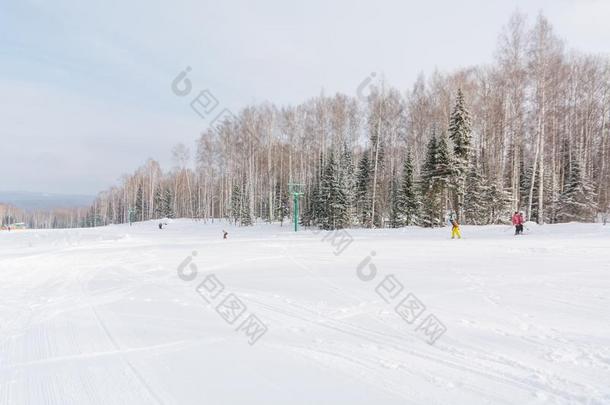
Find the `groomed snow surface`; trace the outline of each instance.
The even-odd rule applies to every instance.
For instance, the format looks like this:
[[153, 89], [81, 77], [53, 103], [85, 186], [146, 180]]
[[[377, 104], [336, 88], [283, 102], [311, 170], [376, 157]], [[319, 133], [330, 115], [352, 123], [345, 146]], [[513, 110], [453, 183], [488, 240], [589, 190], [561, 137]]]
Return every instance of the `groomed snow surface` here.
[[[524, 236], [514, 236], [512, 226], [462, 227], [463, 240], [450, 240], [448, 229], [349, 230], [353, 242], [347, 245], [347, 236], [314, 231], [291, 232], [290, 225], [262, 224], [244, 229], [227, 224], [174, 220], [161, 231], [154, 222], [86, 229], [0, 232], [0, 404], [529, 404], [610, 404], [610, 227], [599, 224], [529, 225]], [[222, 240], [222, 229], [229, 231], [228, 239]]]

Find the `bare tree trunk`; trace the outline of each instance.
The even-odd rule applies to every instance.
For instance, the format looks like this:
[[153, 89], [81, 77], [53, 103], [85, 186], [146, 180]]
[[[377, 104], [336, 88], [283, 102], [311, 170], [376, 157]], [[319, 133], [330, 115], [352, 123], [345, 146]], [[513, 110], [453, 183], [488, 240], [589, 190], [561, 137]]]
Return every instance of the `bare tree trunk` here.
[[531, 220], [532, 210], [533, 198], [534, 188], [536, 177], [536, 172], [538, 164], [539, 154], [539, 147], [540, 143], [538, 140], [536, 143], [536, 148], [533, 166], [532, 167], [532, 173], [530, 183], [530, 187], [528, 201], [528, 205], [527, 214], [528, 220]]
[[371, 223], [370, 227], [373, 229], [375, 220], [376, 198], [377, 183], [378, 173], [378, 165], [379, 151], [380, 141], [381, 115], [378, 116], [379, 122], [377, 126], [377, 136], [374, 155], [374, 164], [373, 179], [372, 200], [371, 219]]
[[540, 166], [539, 175], [538, 203], [538, 224], [544, 224], [544, 213], [543, 208], [544, 203], [543, 199], [544, 193], [544, 168], [545, 170], [544, 161], [544, 114], [545, 108], [544, 104], [545, 100], [544, 88], [542, 94], [541, 112], [539, 120], [539, 162]]

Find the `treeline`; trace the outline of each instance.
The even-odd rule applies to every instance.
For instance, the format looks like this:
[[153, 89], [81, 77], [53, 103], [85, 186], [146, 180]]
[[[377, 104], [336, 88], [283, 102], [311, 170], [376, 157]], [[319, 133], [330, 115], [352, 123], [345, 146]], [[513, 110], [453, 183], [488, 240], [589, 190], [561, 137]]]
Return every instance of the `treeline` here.
[[494, 63], [448, 73], [434, 72], [427, 80], [422, 74], [410, 90], [403, 92], [380, 81], [354, 97], [338, 94], [330, 97], [322, 95], [297, 106], [281, 107], [268, 103], [245, 107], [233, 119], [203, 133], [198, 141], [195, 156], [191, 156], [187, 147], [180, 145], [174, 150], [175, 168], [165, 173], [152, 159], [117, 186], [102, 193], [82, 218], [82, 225], [91, 226], [167, 217], [226, 218], [249, 225], [255, 220], [282, 221], [290, 214], [292, 201], [287, 184], [303, 184], [301, 223], [330, 229], [353, 226], [377, 227], [410, 225], [435, 226], [444, 224], [447, 211], [454, 211], [463, 223], [486, 224], [507, 221], [512, 211], [523, 210], [527, 218], [542, 223], [594, 220], [597, 213], [608, 211], [610, 174], [610, 146], [608, 141], [610, 105], [610, 64], [607, 57], [568, 51], [542, 14], [529, 27], [523, 14], [514, 14], [500, 35]]
[[88, 226], [86, 220], [87, 214], [90, 210], [86, 207], [80, 208], [59, 208], [51, 210], [32, 210], [28, 211], [9, 204], [0, 203], [0, 227], [7, 228], [18, 223], [23, 223], [29, 228], [71, 228]]

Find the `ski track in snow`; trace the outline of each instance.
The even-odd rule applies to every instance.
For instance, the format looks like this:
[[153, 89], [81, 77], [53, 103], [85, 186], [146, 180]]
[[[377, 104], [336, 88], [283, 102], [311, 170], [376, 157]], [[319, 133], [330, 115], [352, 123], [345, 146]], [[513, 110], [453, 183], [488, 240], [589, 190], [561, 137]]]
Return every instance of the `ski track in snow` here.
[[[463, 227], [464, 240], [450, 241], [448, 229], [349, 230], [355, 241], [338, 257], [322, 233], [292, 233], [289, 227], [264, 224], [242, 229], [223, 222], [211, 224], [179, 219], [160, 231], [153, 222], [88, 229], [0, 232], [0, 404], [312, 404], [610, 404], [610, 228], [595, 224], [531, 225], [527, 235], [514, 237], [506, 226]], [[230, 326], [198, 294], [194, 288], [211, 272], [247, 305], [247, 312], [257, 315], [268, 327], [268, 332], [253, 346], [248, 345], [246, 336], [235, 331], [239, 321]], [[402, 296], [411, 291], [426, 304], [426, 314], [433, 313], [448, 327], [446, 333], [432, 346], [393, 310], [400, 298], [388, 304], [375, 293], [376, 284], [391, 273], [405, 286]], [[192, 282], [180, 280], [175, 268], [194, 251], [199, 276]], [[356, 267], [373, 250], [378, 276], [367, 283], [356, 276]], [[221, 240], [221, 229], [229, 230], [229, 240]]]

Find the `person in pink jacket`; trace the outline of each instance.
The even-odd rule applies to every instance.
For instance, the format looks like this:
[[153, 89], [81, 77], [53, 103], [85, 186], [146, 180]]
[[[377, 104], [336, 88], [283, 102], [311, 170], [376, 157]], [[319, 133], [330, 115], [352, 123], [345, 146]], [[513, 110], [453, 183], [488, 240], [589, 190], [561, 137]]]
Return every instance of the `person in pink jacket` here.
[[518, 235], [523, 233], [523, 220], [524, 222], [523, 216], [518, 212], [516, 210], [512, 217], [512, 223], [515, 227], [515, 235]]

